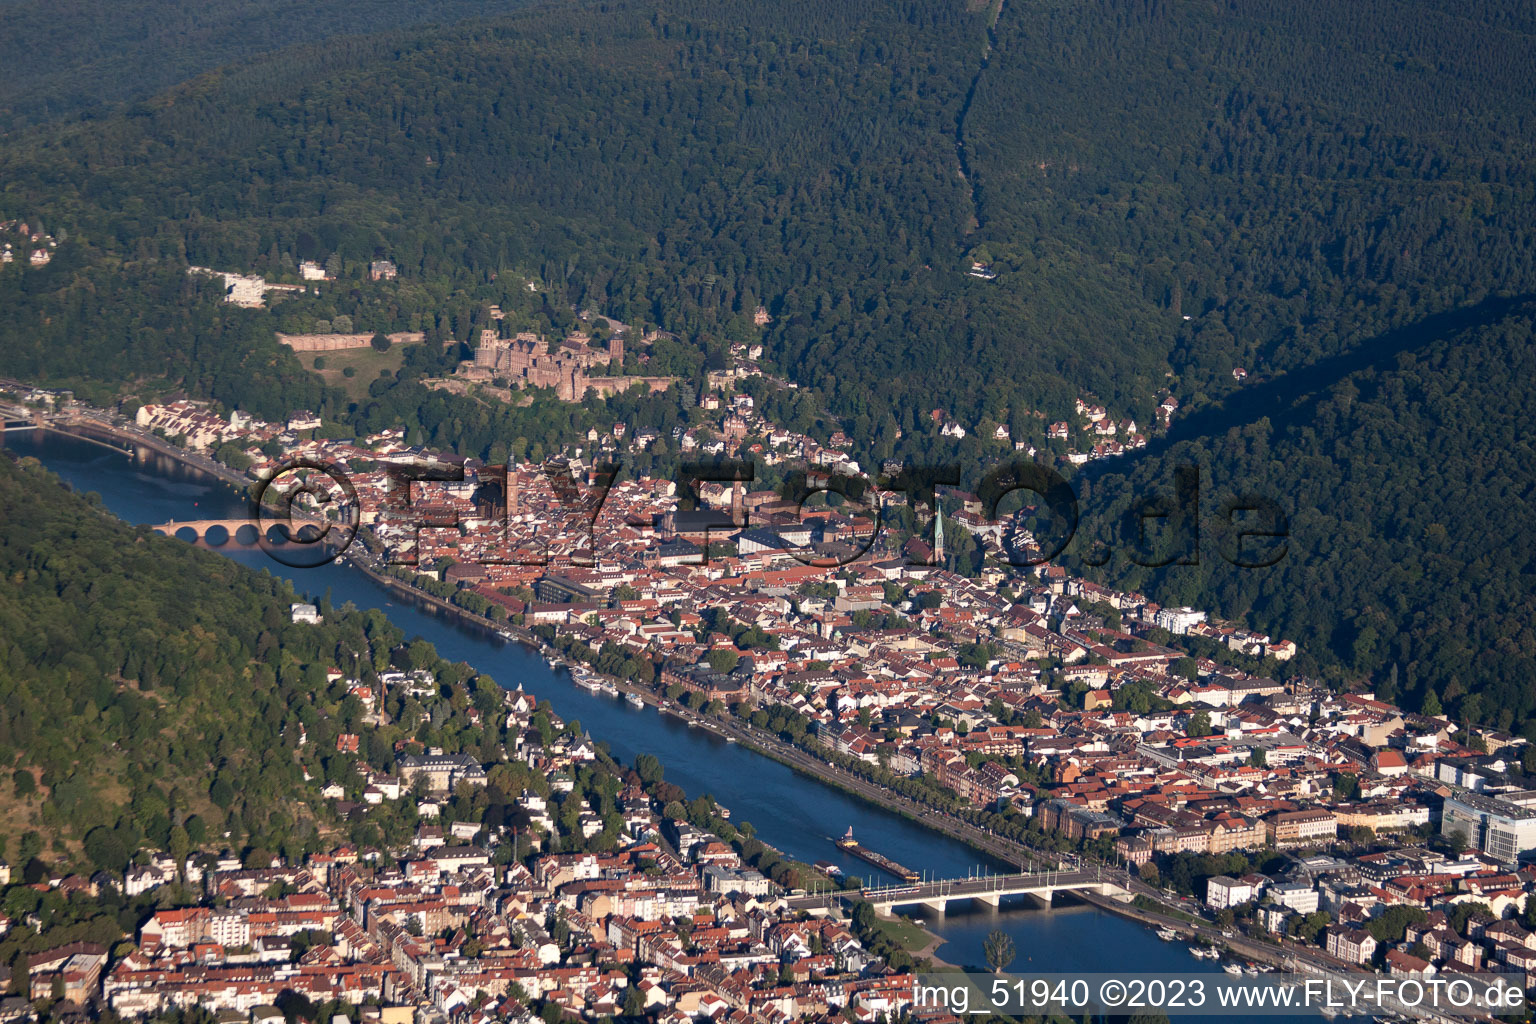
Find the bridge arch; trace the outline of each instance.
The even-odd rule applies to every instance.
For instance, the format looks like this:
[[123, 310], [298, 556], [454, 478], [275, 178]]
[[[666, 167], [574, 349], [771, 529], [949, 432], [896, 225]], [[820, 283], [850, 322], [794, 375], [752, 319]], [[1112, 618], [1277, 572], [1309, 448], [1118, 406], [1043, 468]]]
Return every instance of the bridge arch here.
[[240, 544], [255, 544], [259, 538], [258, 530], [264, 529], [269, 538], [287, 540], [286, 525], [276, 522], [258, 523], [247, 518], [231, 519], [172, 521], [150, 527], [154, 532], [195, 543], [201, 542], [213, 546], [222, 546], [232, 540]]

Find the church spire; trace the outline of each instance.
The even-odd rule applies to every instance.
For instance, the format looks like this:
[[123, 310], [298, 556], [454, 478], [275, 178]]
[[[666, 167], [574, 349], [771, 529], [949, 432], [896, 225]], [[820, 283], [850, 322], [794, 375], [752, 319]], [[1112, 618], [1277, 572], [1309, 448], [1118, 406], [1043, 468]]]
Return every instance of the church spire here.
[[944, 562], [944, 539], [942, 509], [936, 498], [935, 504], [936, 514], [934, 552], [936, 564], [942, 566]]

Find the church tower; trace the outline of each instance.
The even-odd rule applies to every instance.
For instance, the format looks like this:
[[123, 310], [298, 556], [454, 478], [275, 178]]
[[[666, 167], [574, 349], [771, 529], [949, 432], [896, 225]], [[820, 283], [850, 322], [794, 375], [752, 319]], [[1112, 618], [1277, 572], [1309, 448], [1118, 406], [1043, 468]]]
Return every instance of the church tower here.
[[936, 518], [934, 548], [935, 563], [942, 566], [944, 562], [944, 538], [942, 508], [935, 499]]

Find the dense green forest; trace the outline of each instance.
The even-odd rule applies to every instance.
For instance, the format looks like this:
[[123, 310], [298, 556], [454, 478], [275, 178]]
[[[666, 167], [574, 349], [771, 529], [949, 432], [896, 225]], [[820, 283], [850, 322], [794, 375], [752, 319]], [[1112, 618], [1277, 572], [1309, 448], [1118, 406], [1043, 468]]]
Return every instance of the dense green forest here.
[[[1411, 709], [1440, 707], [1458, 720], [1532, 731], [1536, 724], [1536, 695], [1529, 683], [1536, 670], [1536, 564], [1528, 531], [1536, 506], [1530, 422], [1536, 407], [1528, 382], [1536, 375], [1536, 308], [1527, 302], [1493, 323], [1455, 331], [1423, 347], [1401, 353], [1389, 365], [1348, 374], [1335, 384], [1207, 438], [1178, 443], [1120, 474], [1105, 474], [1085, 488], [1101, 524], [1119, 522], [1118, 512], [1171, 489], [1175, 465], [1201, 467], [1203, 525], [1198, 564], [1148, 570], [1129, 561], [1136, 535], [1108, 529], [1116, 555], [1099, 574], [1168, 603], [1208, 606], [1299, 642], [1305, 652], [1296, 668], [1344, 683], [1359, 683]], [[1269, 568], [1241, 568], [1221, 554], [1222, 537], [1210, 528], [1222, 502], [1232, 495], [1259, 495], [1276, 501], [1289, 520], [1284, 556]], [[1274, 542], [1247, 541], [1241, 560], [1252, 562]], [[1190, 555], [1195, 548], [1185, 533], [1164, 554]]]
[[54, 855], [90, 836], [91, 850], [120, 870], [143, 840], [164, 847], [174, 826], [203, 835], [226, 826], [226, 813], [244, 815], [244, 827], [260, 833], [286, 813], [281, 809], [301, 782], [291, 734], [285, 737], [286, 697], [314, 682], [296, 670], [305, 662], [334, 659], [336, 635], [287, 623], [288, 583], [121, 523], [65, 488], [35, 463], [0, 458], [0, 568], [8, 582], [0, 597], [4, 665], [0, 669], [0, 756], [6, 777], [0, 791], [11, 838], [10, 860], [25, 865], [51, 837]]
[[0, 121], [8, 127], [36, 121], [101, 114], [122, 103], [131, 102], [233, 60], [297, 44], [424, 23], [442, 24], [523, 7], [527, 0], [436, 0], [407, 4], [376, 0], [228, 0], [215, 4], [189, 4], [176, 0], [121, 0], [108, 4], [79, 0], [3, 0], [0, 9], [6, 28], [0, 39]]
[[[72, 860], [120, 873], [139, 849], [263, 849], [295, 856], [324, 845], [322, 830], [336, 830], [303, 772], [358, 787], [350, 755], [337, 754], [335, 736], [344, 731], [365, 735], [358, 756], [379, 767], [393, 763], [395, 739], [412, 739], [421, 708], [391, 705], [394, 728], [361, 728], [362, 705], [327, 671], [333, 667], [368, 681], [389, 667], [434, 669], [454, 704], [425, 726], [421, 738], [462, 750], [487, 743], [483, 728], [468, 724], [464, 711], [498, 707], [501, 693], [491, 679], [439, 660], [429, 643], [408, 643], [380, 612], [324, 607], [324, 624], [292, 624], [288, 611], [294, 595], [288, 582], [117, 520], [88, 498], [72, 494], [34, 460], [0, 459], [0, 647], [0, 812], [7, 824], [5, 857], [30, 875], [34, 860]], [[353, 841], [380, 841], [376, 831]]]
[[[292, 278], [296, 259], [337, 257], [341, 280], [322, 297], [243, 317], [290, 331], [344, 314], [360, 329], [421, 329], [469, 340], [489, 302], [557, 327], [576, 305], [677, 332], [699, 355], [744, 332], [743, 319], [761, 301], [777, 318], [764, 335], [770, 359], [812, 392], [818, 413], [882, 455], [935, 447], [931, 407], [1037, 434], [1086, 392], [1146, 424], [1159, 388], [1170, 387], [1188, 408], [1232, 390], [1231, 368], [1275, 374], [1349, 348], [1392, 326], [1491, 293], [1533, 287], [1530, 15], [1517, 3], [1179, 5], [1129, 0], [968, 8], [950, 0], [823, 5], [790, 0], [744, 6], [634, 1], [549, 7], [457, 27], [342, 39], [270, 53], [189, 81], [118, 115], [62, 129], [14, 132], [0, 151], [0, 209], [62, 231], [82, 253], [76, 276], [34, 286], [36, 303], [68, 284], [102, 293], [183, 261]], [[68, 322], [75, 350], [21, 335], [8, 340], [1, 368], [93, 373], [93, 328], [83, 308]], [[365, 261], [384, 254], [402, 266], [401, 282], [366, 283]], [[134, 298], [150, 316], [169, 315], [163, 291]], [[995, 282], [965, 276], [972, 258], [994, 263]], [[19, 323], [45, 319], [23, 301]]]
[[1356, 346], [1385, 330], [1499, 291], [1528, 292], [1536, 282], [1533, 138], [1536, 81], [1530, 6], [1516, 3], [1372, 0], [1298, 5], [1279, 0], [1198, 4], [1101, 2], [1009, 5], [996, 28], [997, 43], [965, 123], [966, 150], [977, 186], [978, 238], [1007, 283], [1015, 276], [1029, 280], [1042, 332], [1088, 323], [1131, 355], [1148, 346], [1167, 359], [1175, 393], [1187, 408], [1233, 388], [1232, 368], [1275, 375]]
[[[730, 342], [761, 337], [769, 366], [801, 385], [791, 394], [761, 393], [760, 407], [797, 430], [850, 433], [863, 463], [893, 455], [974, 460], [1002, 453], [976, 431], [959, 445], [938, 436], [935, 407], [971, 426], [994, 420], [1030, 439], [1088, 395], [1146, 426], [1162, 390], [1181, 399], [1181, 416], [1244, 402], [1245, 389], [1315, 369], [1489, 296], [1536, 294], [1535, 16], [1516, 0], [1208, 3], [877, 0], [835, 5], [790, 0], [728, 6], [696, 0], [571, 2], [430, 29], [359, 20], [382, 31], [260, 53], [86, 122], [27, 127], [13, 114], [0, 153], [0, 218], [25, 217], [61, 239], [49, 266], [0, 270], [0, 373], [70, 383], [91, 396], [174, 387], [267, 415], [310, 406], [341, 432], [405, 425], [414, 439], [489, 457], [539, 455], [593, 426], [688, 422], [692, 384]], [[1257, 431], [1296, 456], [1263, 466], [1230, 453], [1223, 426], [1199, 454], [1215, 476], [1292, 496], [1296, 525], [1349, 527], [1299, 535], [1284, 565], [1233, 581], [1175, 570], [1125, 577], [1164, 596], [1218, 604], [1311, 647], [1324, 669], [1446, 694], [1515, 679], [1525, 645], [1511, 637], [1526, 557], [1517, 535], [1483, 580], [1469, 544], [1496, 536], [1524, 510], [1508, 466], [1479, 532], [1466, 502], [1442, 514], [1408, 497], [1429, 453], [1459, 450], [1498, 466], [1518, 427], [1494, 412], [1527, 404], [1525, 378], [1461, 356], [1418, 347], [1404, 365], [1347, 371], [1345, 384], [1393, 415], [1397, 434], [1360, 445], [1331, 397]], [[686, 378], [668, 395], [564, 406], [545, 396], [516, 409], [430, 391], [419, 382], [461, 358], [496, 303], [516, 326], [559, 332], [581, 307], [676, 335], [649, 352], [652, 369]], [[426, 330], [400, 374], [372, 381], [362, 401], [328, 389], [269, 334], [344, 322], [360, 330]], [[315, 294], [255, 312], [231, 309], [182, 271], [193, 263], [294, 281], [297, 259], [325, 260], [338, 278]], [[1521, 356], [1515, 319], [1444, 343]], [[1439, 561], [1437, 522], [1459, 540], [1460, 576]], [[1466, 454], [1434, 482], [1469, 489], [1478, 479]], [[399, 281], [369, 282], [366, 261], [387, 256], [400, 266]], [[1434, 400], [1407, 401], [1387, 385], [1410, 374]], [[1163, 480], [1175, 451], [1156, 455], [1135, 479]], [[760, 302], [775, 316], [761, 333], [747, 319]], [[1493, 615], [1474, 614], [1489, 593], [1510, 598]], [[6, 46], [44, 41], [25, 21]], [[991, 264], [995, 281], [967, 276], [972, 260]], [[1533, 710], [1501, 696], [1498, 713]]]

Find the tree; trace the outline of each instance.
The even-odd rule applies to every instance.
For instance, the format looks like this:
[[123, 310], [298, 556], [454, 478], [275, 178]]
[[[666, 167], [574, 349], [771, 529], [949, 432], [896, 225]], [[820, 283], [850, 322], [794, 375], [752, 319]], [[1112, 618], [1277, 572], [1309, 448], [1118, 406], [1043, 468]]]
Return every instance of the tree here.
[[[1388, 908], [1378, 916], [1371, 919], [1366, 926], [1371, 935], [1380, 943], [1396, 943], [1402, 941], [1408, 925], [1424, 923], [1429, 915], [1422, 908], [1406, 905], [1395, 905]], [[1458, 904], [1457, 909], [1469, 904]], [[1455, 921], [1454, 910], [1451, 921]]]
[[1000, 973], [1008, 967], [1016, 957], [1016, 949], [1014, 941], [1005, 931], [998, 929], [989, 933], [984, 943], [984, 953], [986, 961], [993, 973]]
[[1186, 731], [1187, 735], [1192, 738], [1202, 738], [1212, 735], [1212, 730], [1209, 713], [1200, 710], [1190, 718]]
[[175, 862], [178, 873], [182, 871], [191, 848], [191, 841], [188, 831], [183, 825], [178, 823], [170, 829], [168, 846], [170, 854]]
[[1305, 942], [1315, 942], [1324, 929], [1332, 923], [1332, 919], [1328, 912], [1321, 910], [1308, 915], [1300, 921], [1295, 924], [1295, 934]]
[[199, 815], [193, 815], [187, 819], [184, 824], [190, 843], [194, 847], [201, 847], [207, 836], [207, 825]]
[[377, 332], [370, 338], [370, 346], [376, 351], [380, 353], [388, 352], [392, 346], [392, 340], [385, 334], [381, 332]]
[[861, 901], [855, 905], [852, 918], [856, 931], [861, 935], [867, 934], [876, 926], [876, 916], [873, 906], [867, 902]]
[[638, 986], [631, 985], [626, 988], [625, 996], [622, 1005], [622, 1012], [625, 1017], [639, 1017], [645, 1012], [645, 1000]]
[[[1497, 916], [1486, 902], [1478, 901], [1471, 901], [1454, 904], [1448, 916], [1448, 922], [1452, 929], [1461, 935], [1466, 936], [1469, 922], [1473, 916], [1480, 916], [1495, 920]], [[1413, 920], [1423, 920], [1422, 916]]]
[[86, 834], [83, 844], [86, 854], [98, 868], [113, 872], [122, 871], [130, 859], [129, 852], [115, 831], [105, 826], [99, 826]]
[[1460, 830], [1455, 830], [1443, 835], [1444, 842], [1455, 856], [1460, 857], [1467, 849], [1469, 844], [1466, 833]]
[[656, 756], [649, 754], [641, 754], [636, 757], [635, 764], [635, 769], [640, 778], [642, 785], [649, 786], [661, 781], [663, 777], [663, 768], [660, 761]]
[[710, 651], [707, 657], [708, 664], [715, 671], [726, 675], [735, 669], [739, 663], [739, 653], [733, 649], [723, 648], [717, 648]]
[[1440, 716], [1443, 712], [1440, 700], [1433, 689], [1429, 687], [1426, 691], [1425, 697], [1421, 706], [1421, 713], [1426, 716], [1435, 717]]

